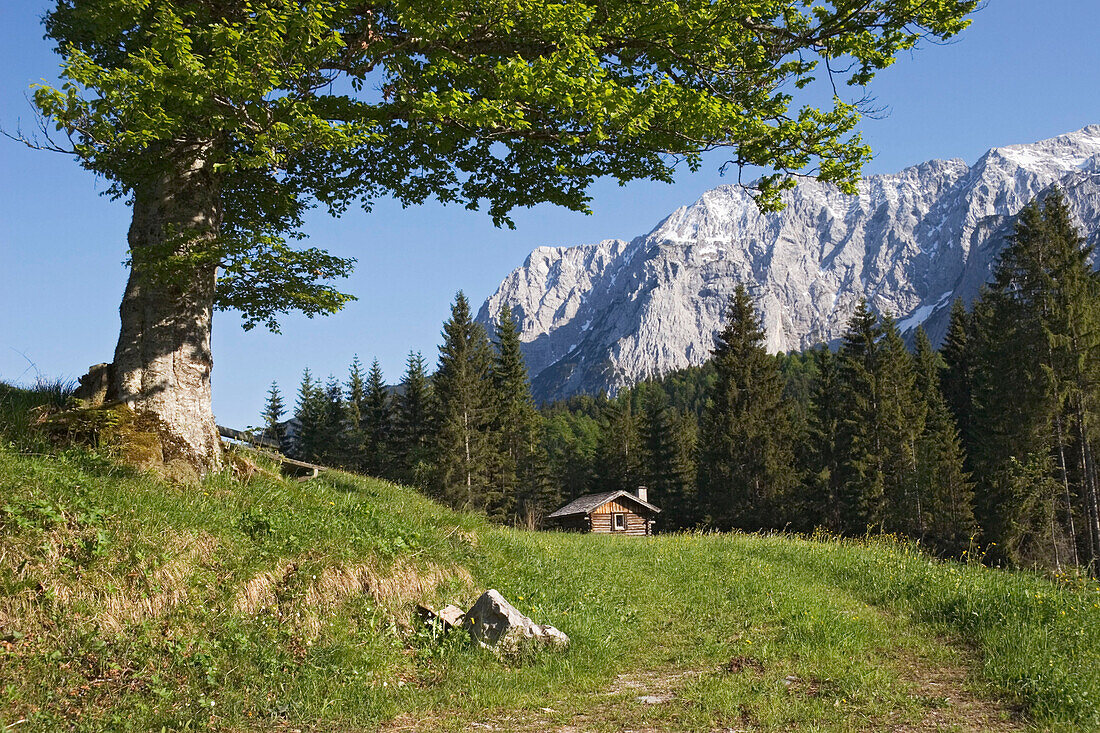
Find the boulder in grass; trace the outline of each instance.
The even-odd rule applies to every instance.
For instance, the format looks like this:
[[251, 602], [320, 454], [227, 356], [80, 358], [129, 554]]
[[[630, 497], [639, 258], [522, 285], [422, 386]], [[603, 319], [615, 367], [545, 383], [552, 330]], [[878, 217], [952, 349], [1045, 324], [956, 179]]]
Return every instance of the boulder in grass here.
[[497, 591], [490, 589], [483, 594], [466, 614], [464, 624], [473, 639], [480, 645], [508, 655], [520, 654], [527, 651], [564, 650], [569, 644], [568, 636], [552, 626], [537, 624], [514, 607]]

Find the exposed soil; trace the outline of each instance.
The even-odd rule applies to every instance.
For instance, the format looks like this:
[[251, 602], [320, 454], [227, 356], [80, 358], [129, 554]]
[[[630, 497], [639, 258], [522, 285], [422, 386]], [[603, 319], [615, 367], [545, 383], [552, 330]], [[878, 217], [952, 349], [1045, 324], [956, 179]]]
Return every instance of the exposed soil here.
[[[649, 705], [661, 705], [675, 701], [680, 690], [691, 681], [715, 671], [650, 670], [620, 674], [604, 691], [591, 695], [590, 704], [571, 714], [565, 711], [577, 704], [551, 703], [540, 709], [493, 716], [463, 724], [463, 729], [487, 731], [531, 731], [563, 733], [584, 733], [595, 730], [615, 730], [624, 733], [654, 733], [676, 729], [645, 724], [642, 712]], [[970, 683], [967, 665], [974, 663], [973, 654], [959, 649], [959, 664], [943, 666], [910, 654], [899, 656], [897, 664], [901, 679], [912, 687], [910, 695], [928, 710], [918, 722], [897, 720], [869, 721], [865, 730], [898, 733], [923, 733], [931, 731], [955, 731], [961, 733], [1027, 730], [1019, 711], [1000, 701], [981, 696]], [[446, 729], [449, 715], [438, 713], [403, 714], [383, 727], [385, 731], [426, 731]], [[720, 674], [764, 674], [765, 666], [753, 657], [732, 657], [720, 670]], [[791, 694], [815, 696], [819, 693], [819, 681], [791, 676], [782, 681]], [[733, 733], [758, 729], [747, 715], [739, 727], [718, 728], [714, 733]]]
[[1028, 727], [1023, 723], [1021, 711], [1001, 701], [982, 696], [975, 691], [969, 681], [969, 673], [965, 663], [974, 663], [973, 655], [965, 650], [959, 650], [961, 665], [937, 665], [921, 659], [912, 657], [899, 659], [900, 677], [912, 686], [912, 694], [928, 709], [919, 723], [888, 726], [889, 730], [899, 733], [913, 733], [928, 731], [957, 731], [965, 733], [991, 731], [1025, 731]]

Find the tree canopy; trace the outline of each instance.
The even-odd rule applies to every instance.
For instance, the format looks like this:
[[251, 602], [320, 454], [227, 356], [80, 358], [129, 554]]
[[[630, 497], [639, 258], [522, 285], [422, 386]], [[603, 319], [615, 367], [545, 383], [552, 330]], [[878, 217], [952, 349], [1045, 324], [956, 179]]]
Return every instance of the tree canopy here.
[[150, 258], [149, 272], [186, 278], [198, 260], [220, 266], [215, 305], [241, 311], [245, 325], [278, 328], [278, 313], [295, 308], [310, 315], [334, 311], [350, 298], [329, 284], [354, 264], [315, 248], [295, 248], [306, 209], [321, 203], [337, 215], [357, 202], [368, 208], [383, 195], [410, 206], [431, 199], [487, 210], [497, 224], [507, 224], [510, 210], [546, 201], [584, 211], [594, 178], [671, 180], [676, 163], [698, 166], [706, 150], [727, 146], [732, 164], [770, 168], [757, 191], [762, 205], [773, 208], [794, 174], [807, 173], [852, 191], [869, 150], [853, 132], [861, 110], [837, 96], [831, 108], [795, 107], [793, 91], [820, 77], [860, 86], [923, 37], [948, 38], [964, 28], [974, 0], [690, 0], [674, 1], [420, 0], [60, 0], [46, 18], [47, 34], [64, 60], [60, 88], [38, 87], [33, 101], [69, 140], [54, 146], [75, 153], [83, 165], [110, 181], [112, 195], [130, 198], [161, 177], [194, 164], [198, 149], [220, 200], [216, 236], [183, 250], [168, 243]]
[[432, 199], [487, 211], [497, 225], [508, 224], [511, 210], [544, 202], [587, 211], [590, 185], [597, 178], [671, 180], [678, 163], [698, 168], [706, 150], [727, 149], [731, 164], [769, 169], [755, 188], [760, 206], [774, 208], [796, 175], [813, 175], [851, 193], [869, 151], [854, 131], [861, 107], [836, 95], [823, 108], [795, 103], [794, 92], [821, 77], [860, 86], [925, 36], [946, 39], [964, 28], [977, 0], [377, 0], [58, 0], [44, 22], [63, 59], [60, 87], [40, 86], [33, 97], [38, 109], [68, 141], [51, 136], [41, 145], [74, 154], [83, 166], [110, 181], [109, 192], [131, 202], [130, 268], [107, 397], [155, 418], [167, 460], [182, 458], [207, 471], [221, 465], [221, 447], [211, 407], [211, 326], [213, 309], [237, 309], [247, 329], [261, 324], [278, 331], [280, 313], [296, 309], [310, 316], [336, 311], [352, 297], [331, 284], [351, 271], [353, 260], [301, 245], [306, 210], [321, 205], [335, 215], [388, 196], [408, 207]]

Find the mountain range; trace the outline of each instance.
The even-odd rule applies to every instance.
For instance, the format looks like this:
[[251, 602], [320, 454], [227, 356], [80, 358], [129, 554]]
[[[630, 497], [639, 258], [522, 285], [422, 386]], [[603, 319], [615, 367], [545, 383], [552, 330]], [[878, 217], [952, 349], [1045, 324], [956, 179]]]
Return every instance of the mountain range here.
[[482, 305], [477, 319], [487, 326], [506, 303], [516, 318], [536, 400], [547, 401], [581, 393], [612, 393], [635, 382], [708, 360], [736, 283], [745, 283], [755, 298], [767, 333], [767, 347], [775, 353], [838, 341], [861, 296], [878, 312], [893, 314], [906, 334], [922, 324], [935, 343], [942, 339], [953, 298], [972, 300], [989, 277], [1021, 208], [1054, 185], [1061, 186], [1087, 240], [1100, 245], [1100, 124], [1032, 144], [992, 148], [971, 166], [959, 159], [929, 161], [892, 174], [863, 177], [857, 195], [846, 195], [832, 185], [809, 180], [783, 194], [784, 209], [776, 213], [760, 213], [747, 187], [726, 185], [707, 191], [696, 201], [671, 213], [647, 234], [628, 240], [613, 239], [580, 246], [536, 248]]

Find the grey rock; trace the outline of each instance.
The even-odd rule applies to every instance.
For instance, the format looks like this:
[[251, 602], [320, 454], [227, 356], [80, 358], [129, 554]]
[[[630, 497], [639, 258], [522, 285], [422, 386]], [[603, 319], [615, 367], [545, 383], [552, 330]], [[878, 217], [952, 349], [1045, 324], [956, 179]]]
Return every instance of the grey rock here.
[[459, 608], [451, 604], [450, 603], [436, 613], [444, 624], [444, 628], [448, 628], [460, 626], [464, 619], [465, 613]]
[[465, 613], [456, 606], [449, 604], [437, 611], [422, 605], [417, 606], [417, 612], [424, 623], [430, 626], [435, 626], [445, 631], [462, 625], [464, 620]]
[[506, 654], [518, 654], [526, 651], [555, 650], [564, 650], [569, 644], [568, 636], [552, 626], [537, 624], [514, 607], [496, 590], [491, 589], [482, 594], [465, 616], [465, 623], [472, 638], [481, 646]]
[[866, 297], [877, 311], [892, 313], [909, 336], [922, 324], [936, 344], [942, 339], [953, 298], [973, 299], [990, 274], [1020, 208], [1055, 184], [1061, 185], [1087, 239], [1100, 244], [1100, 125], [1093, 126], [1038, 143], [991, 149], [972, 166], [960, 160], [932, 160], [894, 174], [863, 178], [858, 195], [845, 195], [830, 185], [808, 180], [783, 195], [786, 208], [775, 214], [760, 214], [749, 193], [737, 186], [721, 186], [672, 213], [648, 234], [628, 241], [615, 239], [576, 247], [539, 247], [507, 278], [481, 308], [477, 319], [487, 326], [506, 302], [515, 313], [536, 398], [546, 401], [579, 393], [614, 392], [637, 381], [708, 360], [736, 283], [746, 283], [756, 298], [773, 353], [838, 341], [860, 297]]

